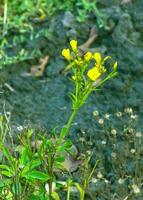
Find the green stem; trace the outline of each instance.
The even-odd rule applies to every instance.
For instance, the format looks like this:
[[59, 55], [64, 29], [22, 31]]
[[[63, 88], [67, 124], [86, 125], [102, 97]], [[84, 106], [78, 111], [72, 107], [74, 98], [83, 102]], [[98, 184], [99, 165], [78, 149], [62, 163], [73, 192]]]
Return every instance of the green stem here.
[[8, 0], [5, 0], [4, 3], [4, 10], [3, 23], [3, 36], [5, 34], [6, 30], [7, 16]]
[[69, 189], [71, 189], [70, 184], [70, 178], [67, 183], [68, 188], [67, 189], [67, 199], [65, 200], [70, 200], [70, 194], [71, 190]]
[[81, 200], [84, 200], [85, 196], [85, 194], [87, 186], [88, 173], [88, 169], [89, 159], [87, 158], [85, 161], [84, 172], [83, 176], [84, 174], [84, 179], [82, 191], [81, 196]]
[[55, 153], [51, 154], [49, 154], [48, 163], [48, 173], [50, 177], [49, 182], [48, 180], [49, 190], [49, 200], [52, 200], [52, 191], [53, 187], [52, 189], [53, 185], [53, 167], [54, 163]]
[[77, 112], [78, 108], [76, 109], [74, 109], [70, 117], [66, 126], [65, 136], [68, 134], [71, 124]]
[[74, 109], [70, 117], [66, 126], [67, 127], [62, 128], [59, 141], [58, 142], [59, 145], [67, 135], [69, 131], [71, 124], [76, 114], [78, 109], [79, 109], [79, 107], [76, 109]]
[[115, 71], [114, 71], [110, 73], [106, 78], [99, 82], [99, 84], [97, 84], [96, 88], [97, 88], [105, 82], [111, 78], [114, 78], [112, 77], [116, 76], [117, 72]]
[[82, 191], [81, 200], [84, 200], [86, 187], [86, 183], [84, 183], [84, 187]]
[[[72, 113], [65, 128], [64, 128], [61, 130], [65, 132], [63, 134], [61, 131], [60, 143], [62, 140], [63, 139], [67, 136], [67, 135], [69, 131], [71, 124], [78, 110], [81, 106], [83, 103], [79, 103], [79, 96], [78, 91], [79, 93], [80, 88], [79, 88], [80, 86], [77, 82], [76, 84], [76, 97], [78, 100], [76, 103], [77, 103], [77, 107], [76, 105], [75, 108], [74, 108]], [[90, 86], [89, 89], [88, 88], [87, 93], [82, 95], [82, 99], [80, 101], [83, 102], [85, 101], [88, 96], [91, 92], [92, 90]]]

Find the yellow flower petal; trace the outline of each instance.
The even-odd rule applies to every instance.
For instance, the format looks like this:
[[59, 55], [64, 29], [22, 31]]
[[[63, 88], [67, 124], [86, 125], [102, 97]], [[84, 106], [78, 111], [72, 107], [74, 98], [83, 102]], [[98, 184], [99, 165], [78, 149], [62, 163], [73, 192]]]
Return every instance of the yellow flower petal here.
[[70, 43], [70, 45], [73, 51], [76, 51], [77, 49], [77, 41], [75, 40], [71, 40]]
[[101, 76], [102, 73], [100, 73], [98, 68], [97, 67], [93, 67], [93, 68], [89, 70], [87, 74], [89, 78], [93, 81], [94, 81]]
[[91, 52], [87, 52], [84, 56], [85, 61], [87, 61], [87, 62], [91, 60], [92, 58], [92, 53]]
[[62, 52], [62, 56], [65, 57], [69, 62], [70, 60], [70, 50], [68, 49], [63, 49]]
[[100, 63], [102, 58], [100, 53], [96, 52], [95, 52], [93, 56], [93, 57], [99, 65], [99, 63]]

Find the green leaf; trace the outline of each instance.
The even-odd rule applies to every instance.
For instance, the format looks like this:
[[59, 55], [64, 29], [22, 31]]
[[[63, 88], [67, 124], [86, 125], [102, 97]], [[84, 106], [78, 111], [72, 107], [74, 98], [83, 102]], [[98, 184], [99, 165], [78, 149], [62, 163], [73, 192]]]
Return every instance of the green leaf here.
[[29, 200], [39, 200], [39, 194], [38, 196], [34, 195], [32, 195]]
[[33, 168], [40, 166], [42, 162], [38, 159], [37, 160], [33, 160], [31, 164], [30, 162], [31, 168], [31, 169], [35, 169]]
[[19, 183], [14, 183], [12, 186], [12, 192], [17, 195], [19, 195], [21, 193], [22, 189], [22, 187], [20, 183], [18, 182]]
[[65, 158], [62, 156], [57, 156], [56, 161], [57, 162], [61, 162], [59, 163], [64, 162]]
[[64, 146], [67, 150], [68, 149], [72, 147], [72, 142], [70, 140], [66, 140], [68, 141], [65, 141]]
[[7, 159], [7, 160], [11, 161], [12, 156], [11, 155], [8, 148], [4, 146], [2, 147], [2, 151], [4, 155]]
[[60, 198], [57, 192], [52, 192], [51, 197], [52, 195], [53, 199], [58, 200], [60, 200]]
[[4, 180], [0, 180], [0, 188], [4, 187], [5, 185]]
[[66, 127], [63, 127], [61, 131], [60, 138], [60, 143], [62, 141], [65, 136], [67, 129]]
[[28, 152], [28, 148], [25, 147], [22, 151], [21, 159], [20, 160], [20, 164], [25, 165], [27, 161]]
[[56, 126], [56, 127], [52, 129], [51, 136], [55, 138], [56, 138], [57, 134], [57, 132], [56, 134], [58, 126]]
[[77, 183], [74, 183], [74, 184], [78, 190], [80, 194], [80, 197], [82, 195], [83, 191], [82, 187]]
[[25, 177], [26, 175], [30, 170], [30, 165], [28, 165], [30, 164], [26, 165], [23, 169], [21, 173], [21, 177]]
[[10, 167], [6, 165], [0, 165], [0, 169], [4, 169], [8, 171], [11, 171]]
[[0, 188], [10, 185], [12, 183], [12, 179], [6, 178], [7, 179], [3, 178], [4, 179], [0, 180]]
[[88, 184], [90, 182], [94, 173], [97, 166], [99, 162], [99, 160], [97, 160], [94, 165], [94, 167], [93, 167], [91, 172], [88, 178]]
[[34, 160], [29, 163], [26, 163], [28, 164], [24, 167], [22, 171], [21, 176], [25, 176], [29, 171], [41, 165], [42, 162], [39, 160]]
[[64, 146], [58, 146], [57, 149], [57, 151], [59, 154], [63, 152], [64, 150], [65, 152], [65, 150]]
[[33, 132], [33, 130], [32, 129], [28, 129], [27, 133], [27, 137], [30, 138], [32, 136]]
[[2, 174], [8, 177], [12, 177], [13, 175], [11, 172], [4, 170], [0, 172], [2, 173], [0, 174]]
[[59, 170], [63, 170], [63, 164], [59, 162], [55, 162], [54, 165], [54, 167], [55, 171]]
[[72, 101], [77, 101], [77, 97], [72, 93], [71, 94], [70, 92], [69, 97]]
[[35, 170], [33, 170], [29, 172], [25, 175], [26, 178], [31, 179], [37, 179], [42, 181], [46, 181], [50, 179], [50, 176], [42, 172]]

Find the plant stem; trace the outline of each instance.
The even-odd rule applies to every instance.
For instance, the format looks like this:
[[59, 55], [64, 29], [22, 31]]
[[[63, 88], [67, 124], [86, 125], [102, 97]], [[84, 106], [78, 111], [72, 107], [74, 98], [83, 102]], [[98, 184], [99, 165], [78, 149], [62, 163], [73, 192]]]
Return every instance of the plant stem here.
[[70, 200], [70, 194], [71, 190], [70, 183], [70, 178], [67, 183], [68, 188], [67, 189], [67, 199], [65, 200]]
[[86, 159], [84, 165], [85, 163], [84, 170], [84, 179], [82, 191], [81, 196], [81, 200], [84, 200], [85, 196], [85, 194], [87, 186], [88, 172], [88, 165], [89, 159], [88, 158]]
[[51, 154], [53, 155], [49, 155], [48, 162], [49, 168], [48, 169], [48, 173], [50, 176], [50, 178], [48, 182], [49, 188], [49, 199], [51, 200], [52, 198], [52, 191], [53, 187], [52, 189], [53, 185], [53, 171], [54, 157], [56, 155]]
[[85, 190], [82, 191], [81, 200], [84, 200], [85, 194]]
[[6, 30], [7, 16], [8, 0], [5, 0], [4, 3], [4, 10], [3, 23], [3, 36], [5, 34]]
[[60, 144], [67, 135], [69, 131], [71, 124], [79, 108], [79, 107], [75, 109], [73, 109], [73, 111], [67, 123], [66, 127], [62, 128], [60, 138], [58, 142]]
[[68, 134], [71, 124], [77, 112], [78, 108], [76, 109], [74, 109], [70, 117], [66, 126], [65, 136]]

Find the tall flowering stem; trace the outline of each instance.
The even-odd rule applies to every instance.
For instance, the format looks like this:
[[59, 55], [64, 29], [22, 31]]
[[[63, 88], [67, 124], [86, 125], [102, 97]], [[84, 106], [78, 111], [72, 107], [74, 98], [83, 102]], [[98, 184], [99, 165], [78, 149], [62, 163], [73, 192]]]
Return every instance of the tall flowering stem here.
[[[75, 83], [75, 91], [74, 93], [70, 93], [70, 97], [72, 101], [72, 113], [68, 121], [66, 126], [62, 129], [60, 137], [61, 140], [65, 138], [69, 131], [72, 122], [76, 114], [80, 107], [84, 104], [91, 93], [96, 90], [104, 83], [108, 80], [116, 76], [117, 72], [117, 62], [116, 62], [109, 67], [105, 67], [105, 64], [107, 60], [111, 60], [111, 56], [107, 56], [103, 58], [99, 52], [95, 52], [93, 55], [91, 52], [86, 52], [84, 56], [80, 56], [78, 50], [77, 41], [75, 40], [71, 40], [70, 43], [70, 48], [64, 49], [62, 51], [62, 55], [69, 63], [68, 67], [69, 69], [69, 65], [72, 70], [73, 74], [71, 78]], [[88, 67], [92, 65], [92, 67]]]

